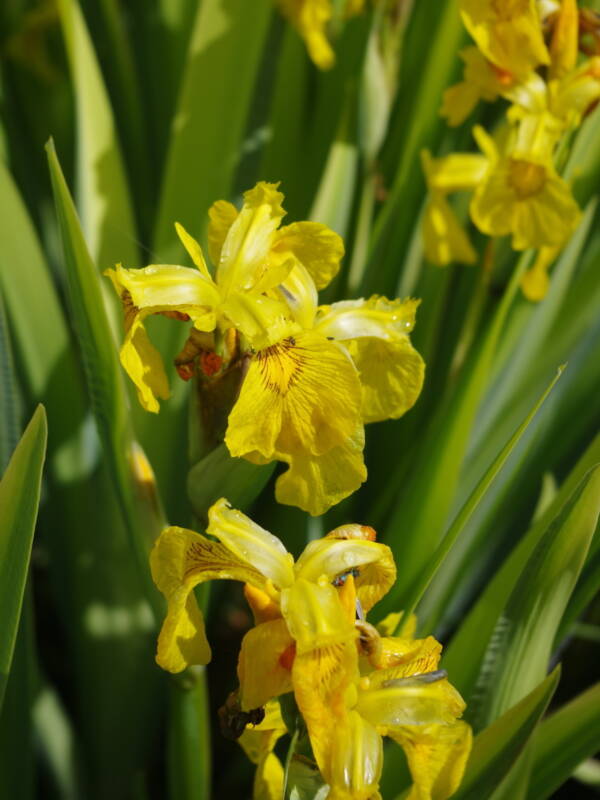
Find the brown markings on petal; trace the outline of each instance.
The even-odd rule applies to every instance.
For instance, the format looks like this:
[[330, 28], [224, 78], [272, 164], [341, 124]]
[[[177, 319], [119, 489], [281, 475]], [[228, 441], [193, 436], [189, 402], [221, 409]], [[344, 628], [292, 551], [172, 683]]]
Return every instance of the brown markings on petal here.
[[225, 546], [219, 542], [201, 539], [192, 542], [188, 547], [185, 553], [184, 562], [187, 566], [183, 576], [184, 580], [191, 574], [199, 570], [206, 570], [212, 573], [223, 572], [229, 575], [233, 568], [243, 569], [246, 574], [243, 578], [237, 579], [247, 581], [251, 578], [256, 578], [256, 585], [260, 586], [264, 584], [264, 576], [250, 564], [237, 564], [235, 558]]
[[134, 305], [131, 294], [128, 290], [124, 290], [121, 294], [121, 298], [123, 309], [125, 330], [128, 331], [132, 325], [135, 318], [139, 312], [139, 308]]
[[185, 322], [190, 321], [191, 318], [189, 314], [175, 310], [169, 310], [167, 311], [158, 312], [162, 315], [167, 318]]
[[256, 357], [262, 377], [265, 388], [273, 393], [284, 395], [297, 383], [301, 376], [306, 359], [303, 353], [303, 348], [297, 345], [294, 337], [289, 337], [258, 352]]

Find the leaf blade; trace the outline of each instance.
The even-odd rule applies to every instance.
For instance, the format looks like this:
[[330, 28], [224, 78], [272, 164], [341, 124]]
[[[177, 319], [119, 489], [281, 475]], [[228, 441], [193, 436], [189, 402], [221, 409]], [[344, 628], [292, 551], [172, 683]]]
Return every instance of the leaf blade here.
[[47, 438], [47, 423], [43, 406], [38, 406], [18, 445], [0, 482], [0, 605], [2, 616], [0, 643], [0, 707], [2, 702], [14, 651], [40, 497], [42, 472], [45, 457]]

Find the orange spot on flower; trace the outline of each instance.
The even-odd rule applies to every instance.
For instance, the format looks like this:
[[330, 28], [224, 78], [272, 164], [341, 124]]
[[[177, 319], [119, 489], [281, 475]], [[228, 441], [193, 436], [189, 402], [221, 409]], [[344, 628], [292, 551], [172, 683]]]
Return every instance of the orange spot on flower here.
[[370, 526], [361, 526], [364, 533], [365, 539], [369, 541], [376, 541], [377, 535], [375, 529]]
[[495, 74], [497, 79], [501, 85], [507, 87], [511, 85], [514, 81], [514, 77], [511, 72], [496, 65], [491, 62], [488, 63]]
[[296, 647], [295, 643], [292, 643], [282, 652], [279, 658], [279, 663], [284, 669], [291, 670], [294, 662], [296, 651]]

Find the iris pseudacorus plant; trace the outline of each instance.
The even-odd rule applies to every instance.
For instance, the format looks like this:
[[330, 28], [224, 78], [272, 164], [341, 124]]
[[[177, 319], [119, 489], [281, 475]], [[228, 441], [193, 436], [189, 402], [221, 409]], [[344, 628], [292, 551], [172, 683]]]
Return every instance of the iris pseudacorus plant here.
[[277, 479], [276, 494], [278, 502], [296, 505], [316, 516], [356, 490], [367, 477], [363, 458], [364, 423], [399, 417], [414, 405], [423, 385], [424, 363], [410, 341], [418, 300], [390, 300], [379, 296], [318, 306], [317, 290], [325, 287], [338, 272], [344, 249], [340, 236], [317, 222], [297, 222], [280, 228], [283, 196], [274, 184], [260, 183], [245, 194], [242, 210], [222, 200], [210, 208], [209, 252], [216, 267], [213, 279], [198, 243], [179, 225], [175, 227], [195, 266], [153, 265], [140, 269], [116, 268], [107, 272], [124, 306], [126, 335], [120, 354], [123, 366], [137, 387], [139, 400], [147, 411], [158, 412], [159, 400], [169, 397], [169, 385], [161, 358], [144, 329], [144, 318], [157, 313], [193, 323], [189, 338], [175, 362], [180, 375], [187, 379], [196, 373], [215, 382], [237, 365], [243, 380], [229, 414], [224, 439], [231, 455], [262, 464], [276, 460], [286, 462], [290, 468]]
[[389, 736], [404, 748], [414, 783], [410, 798], [445, 800], [458, 788], [471, 746], [471, 729], [460, 719], [465, 703], [438, 668], [441, 646], [431, 636], [421, 640], [390, 635], [399, 615], [375, 628], [366, 621], [366, 613], [391, 587], [397, 574], [390, 548], [376, 542], [373, 528], [353, 524], [340, 526], [323, 538], [310, 543], [295, 563], [280, 540], [221, 499], [210, 508], [207, 532], [217, 541], [183, 528], [171, 527], [162, 532], [151, 554], [152, 577], [167, 600], [168, 610], [158, 641], [157, 662], [174, 673], [192, 664], [206, 664], [211, 655], [193, 588], [201, 582], [218, 578], [242, 580], [256, 623], [243, 638], [238, 665], [239, 688], [223, 714], [236, 720], [239, 736], [248, 721], [252, 726], [242, 735], [242, 743], [258, 766], [257, 785], [270, 784], [274, 797], [283, 784], [283, 769], [272, 752], [277, 740], [286, 730], [273, 700], [292, 692], [307, 729], [312, 752], [332, 800], [367, 800], [377, 797], [383, 759], [382, 736]]

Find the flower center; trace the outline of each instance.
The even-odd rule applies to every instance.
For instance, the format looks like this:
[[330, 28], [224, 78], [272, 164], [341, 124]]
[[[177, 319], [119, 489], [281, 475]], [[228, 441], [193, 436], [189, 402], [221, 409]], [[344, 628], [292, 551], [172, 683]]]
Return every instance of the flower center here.
[[546, 180], [546, 170], [543, 166], [526, 161], [517, 159], [510, 159], [509, 170], [508, 183], [515, 192], [519, 199], [525, 199], [540, 192], [544, 187]]

